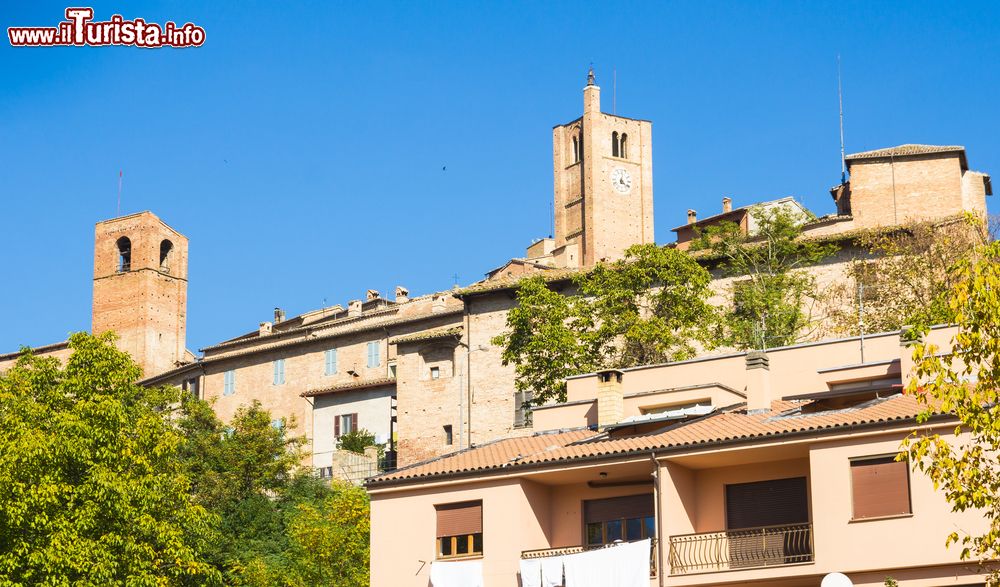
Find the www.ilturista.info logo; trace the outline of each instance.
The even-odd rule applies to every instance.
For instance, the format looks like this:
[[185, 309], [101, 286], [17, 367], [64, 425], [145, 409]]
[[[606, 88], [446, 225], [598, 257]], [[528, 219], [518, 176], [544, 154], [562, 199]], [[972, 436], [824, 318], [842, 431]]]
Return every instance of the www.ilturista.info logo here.
[[53, 27], [8, 27], [8, 37], [12, 46], [99, 46], [116, 45], [148, 48], [201, 46], [205, 41], [205, 32], [203, 28], [189, 22], [180, 26], [170, 21], [162, 25], [146, 22], [140, 18], [127, 20], [117, 13], [107, 21], [93, 22], [94, 10], [88, 7], [72, 7], [65, 10], [66, 19]]

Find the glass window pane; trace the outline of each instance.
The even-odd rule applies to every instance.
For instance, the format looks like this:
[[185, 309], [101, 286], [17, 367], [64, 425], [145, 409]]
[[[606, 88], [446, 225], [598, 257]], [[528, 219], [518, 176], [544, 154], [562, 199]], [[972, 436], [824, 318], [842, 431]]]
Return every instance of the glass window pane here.
[[473, 553], [483, 553], [483, 533], [478, 533], [473, 536]]
[[451, 537], [444, 537], [439, 539], [441, 544], [441, 556], [449, 556], [452, 554], [451, 543], [452, 545]]
[[649, 516], [644, 519], [645, 532], [644, 537], [655, 537], [655, 521], [653, 516]]
[[606, 523], [607, 534], [606, 538], [606, 542], [610, 543], [616, 540], [622, 540], [622, 520], [616, 520], [614, 521], [610, 521]]
[[586, 529], [587, 536], [586, 541], [587, 545], [597, 544], [601, 544], [603, 541], [602, 523], [588, 523]]
[[462, 535], [457, 537], [457, 543], [456, 554], [468, 554], [469, 550], [469, 535]]
[[642, 534], [643, 520], [640, 518], [632, 518], [626, 520], [626, 533], [625, 531], [626, 540], [630, 541], [639, 540], [642, 538]]

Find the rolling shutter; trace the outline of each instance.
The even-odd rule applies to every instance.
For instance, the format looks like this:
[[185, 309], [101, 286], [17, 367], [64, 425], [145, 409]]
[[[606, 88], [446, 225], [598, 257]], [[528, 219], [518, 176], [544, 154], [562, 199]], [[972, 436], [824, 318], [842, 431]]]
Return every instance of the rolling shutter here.
[[908, 465], [906, 461], [896, 462], [893, 456], [882, 458], [851, 461], [853, 504], [853, 517], [857, 519], [905, 514], [911, 513], [908, 477]]
[[437, 529], [436, 537], [459, 536], [482, 533], [482, 501], [436, 505]]
[[652, 493], [596, 500], [588, 500], [584, 502], [584, 524], [616, 520], [649, 517], [654, 515], [654, 508], [653, 495]]
[[342, 416], [338, 415], [334, 417], [335, 425], [335, 438], [339, 438], [341, 435], [341, 431], [340, 427], [341, 419]]
[[727, 529], [749, 528], [785, 524], [809, 523], [806, 477], [785, 479], [771, 480], [759, 482], [726, 485], [726, 503]]

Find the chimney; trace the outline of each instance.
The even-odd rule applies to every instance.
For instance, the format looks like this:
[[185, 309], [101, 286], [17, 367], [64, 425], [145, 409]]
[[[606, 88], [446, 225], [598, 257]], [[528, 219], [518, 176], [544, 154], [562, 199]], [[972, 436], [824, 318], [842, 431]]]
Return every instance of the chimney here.
[[607, 370], [598, 372], [597, 396], [598, 428], [604, 429], [621, 421], [624, 415], [622, 381], [623, 373], [618, 370]]
[[368, 289], [366, 293], [366, 301], [371, 301], [379, 298], [380, 294], [378, 290], [374, 289]]
[[728, 213], [732, 211], [732, 199], [729, 197], [724, 197], [722, 200], [722, 209], [723, 213]]
[[695, 210], [691, 209], [690, 208], [687, 212], [688, 224], [694, 224], [697, 220], [697, 214]]
[[348, 317], [352, 317], [359, 316], [362, 310], [362, 304], [361, 300], [350, 300], [348, 304]]
[[752, 351], [747, 353], [746, 358], [747, 382], [746, 387], [747, 409], [748, 413], [762, 412], [770, 410], [772, 397], [769, 368], [769, 359], [766, 353], [762, 351]]
[[432, 305], [431, 309], [433, 313], [441, 312], [445, 310], [445, 294], [441, 293], [434, 295], [432, 299]]
[[408, 297], [409, 291], [406, 287], [400, 285], [395, 287], [395, 302], [400, 303], [404, 303], [408, 301]]
[[262, 337], [272, 334], [272, 322], [260, 322], [259, 325], [259, 336]]
[[273, 322], [276, 324], [283, 322], [285, 319], [285, 314], [284, 310], [279, 307], [274, 307], [274, 318]]

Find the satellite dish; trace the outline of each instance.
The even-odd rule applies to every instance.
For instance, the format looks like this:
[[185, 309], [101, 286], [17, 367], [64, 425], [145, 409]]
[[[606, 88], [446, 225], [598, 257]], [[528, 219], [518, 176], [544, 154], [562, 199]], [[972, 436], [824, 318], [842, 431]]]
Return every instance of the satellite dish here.
[[821, 582], [821, 587], [853, 587], [852, 581], [845, 575], [838, 572], [825, 575]]

